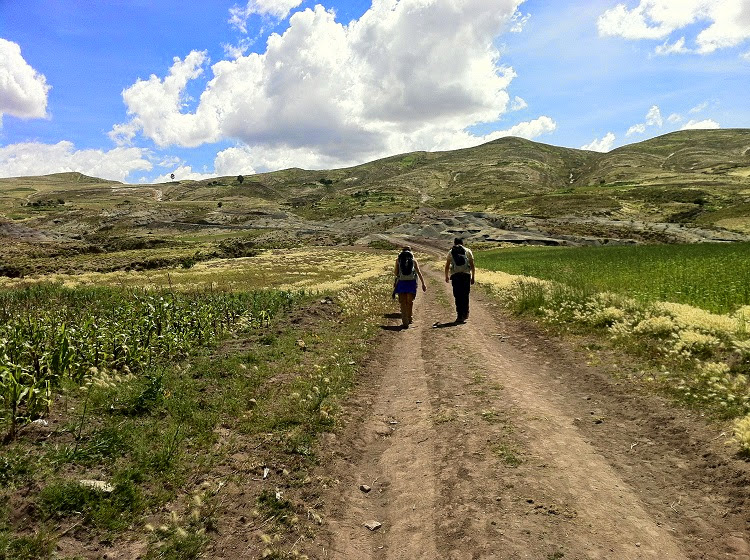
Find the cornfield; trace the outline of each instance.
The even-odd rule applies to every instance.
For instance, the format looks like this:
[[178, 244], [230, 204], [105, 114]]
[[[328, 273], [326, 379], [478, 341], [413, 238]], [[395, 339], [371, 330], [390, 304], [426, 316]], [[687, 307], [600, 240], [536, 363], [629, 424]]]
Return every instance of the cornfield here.
[[9, 430], [5, 439], [13, 438], [19, 425], [48, 413], [55, 392], [66, 379], [80, 385], [93, 375], [103, 373], [137, 375], [167, 360], [179, 359], [196, 346], [211, 344], [231, 330], [261, 326], [268, 323], [275, 313], [290, 306], [296, 296], [289, 292], [262, 290], [250, 292], [183, 292], [128, 290], [104, 287], [69, 289], [54, 285], [39, 285], [25, 289], [0, 292], [0, 391], [2, 398], [0, 417]]

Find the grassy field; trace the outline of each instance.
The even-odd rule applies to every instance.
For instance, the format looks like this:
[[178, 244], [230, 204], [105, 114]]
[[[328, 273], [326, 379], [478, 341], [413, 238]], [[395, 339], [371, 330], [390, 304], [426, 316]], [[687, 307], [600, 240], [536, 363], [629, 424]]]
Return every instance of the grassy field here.
[[616, 374], [662, 391], [680, 403], [721, 419], [738, 419], [733, 435], [740, 449], [750, 456], [750, 341], [748, 291], [750, 252], [747, 244], [717, 245], [702, 244], [687, 246], [645, 246], [629, 247], [501, 249], [477, 253], [478, 279], [514, 313], [535, 317], [558, 332], [583, 336], [593, 364], [604, 347], [622, 349], [633, 358], [632, 363], [618, 365]]
[[561, 282], [584, 290], [625, 294], [643, 301], [664, 301], [687, 304], [718, 313], [727, 313], [750, 303], [750, 243], [734, 244], [663, 245], [565, 248], [540, 248], [536, 247], [503, 249], [478, 253], [477, 262], [481, 268]]

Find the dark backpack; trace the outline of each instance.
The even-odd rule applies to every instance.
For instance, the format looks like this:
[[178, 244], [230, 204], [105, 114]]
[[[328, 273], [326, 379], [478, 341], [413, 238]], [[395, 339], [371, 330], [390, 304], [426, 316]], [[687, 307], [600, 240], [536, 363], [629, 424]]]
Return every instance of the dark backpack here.
[[471, 265], [465, 248], [460, 245], [456, 245], [451, 249], [452, 269], [451, 274], [463, 273], [468, 274], [471, 272]]
[[407, 279], [406, 276], [409, 279], [413, 279], [415, 277], [414, 258], [413, 254], [409, 251], [402, 251], [398, 257], [399, 271], [399, 275], [401, 279]]
[[451, 250], [452, 259], [455, 267], [465, 267], [468, 263], [465, 248], [460, 245], [455, 245]]

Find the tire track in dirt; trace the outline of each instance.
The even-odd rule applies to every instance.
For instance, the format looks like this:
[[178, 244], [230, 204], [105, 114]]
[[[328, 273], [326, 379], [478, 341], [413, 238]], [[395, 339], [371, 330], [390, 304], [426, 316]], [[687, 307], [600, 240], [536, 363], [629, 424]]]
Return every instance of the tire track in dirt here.
[[[436, 491], [434, 438], [424, 365], [420, 342], [425, 326], [418, 318], [414, 325], [398, 334], [387, 360], [382, 366], [382, 382], [370, 415], [361, 427], [354, 445], [360, 460], [348, 467], [343, 486], [343, 513], [340, 519], [328, 522], [334, 539], [328, 557], [344, 559], [391, 559], [440, 558], [434, 546], [436, 541], [433, 518]], [[381, 528], [371, 532], [363, 525], [371, 520], [383, 523]], [[422, 297], [418, 297], [414, 306], [415, 317], [419, 317]], [[372, 487], [368, 494], [359, 489], [364, 484]]]
[[[497, 332], [494, 319], [475, 297], [470, 322], [457, 328], [463, 352], [475, 358], [463, 376], [472, 370], [487, 377], [483, 383], [503, 387], [493, 400], [497, 410], [510, 420], [510, 430], [522, 430], [514, 439], [519, 443], [504, 443], [503, 451], [507, 457], [510, 448], [520, 443], [525, 467], [514, 472], [524, 478], [502, 493], [501, 501], [506, 503], [503, 513], [511, 523], [505, 523], [504, 540], [518, 543], [517, 557], [542, 557], [541, 550], [534, 551], [538, 535], [546, 533], [547, 550], [557, 543], [565, 557], [598, 558], [686, 558], [685, 553], [662, 523], [652, 518], [633, 490], [620, 478], [601, 453], [588, 442], [577, 429], [574, 418], [561, 404], [566, 397], [550, 381], [550, 367], [521, 358], [516, 351], [509, 352], [509, 345], [488, 334]], [[484, 477], [478, 475], [479, 487], [456, 494], [460, 496], [481, 496]], [[442, 363], [449, 362], [437, 350], [436, 360]], [[477, 432], [476, 424], [467, 426], [468, 431]], [[472, 404], [468, 398], [463, 404], [469, 408]], [[533, 517], [542, 515], [541, 521]]]

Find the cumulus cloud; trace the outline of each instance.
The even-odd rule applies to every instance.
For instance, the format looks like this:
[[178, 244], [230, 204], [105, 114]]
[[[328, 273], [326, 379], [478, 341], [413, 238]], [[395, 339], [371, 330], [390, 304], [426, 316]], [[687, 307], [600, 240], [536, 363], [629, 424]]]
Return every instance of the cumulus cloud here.
[[[157, 177], [151, 182], [156, 183], [162, 183], [177, 180], [177, 181], [184, 180], [198, 180], [211, 179], [219, 175], [215, 173], [206, 173], [194, 172], [190, 166], [186, 165], [181, 165], [171, 171]], [[174, 179], [170, 176], [174, 174]]]
[[581, 150], [588, 150], [600, 152], [609, 152], [612, 148], [616, 139], [615, 133], [609, 132], [602, 138], [594, 140], [588, 144], [581, 146]]
[[645, 123], [640, 123], [633, 125], [627, 130], [626, 135], [627, 136], [634, 134], [642, 134], [646, 132], [647, 127], [651, 126], [662, 127], [663, 125], [663, 118], [660, 109], [656, 104], [650, 108], [645, 117]]
[[629, 136], [633, 134], [641, 134], [645, 133], [646, 129], [646, 125], [644, 123], [640, 123], [632, 126], [627, 130], [626, 135], [627, 136]]
[[219, 139], [218, 120], [217, 112], [223, 110], [220, 106], [201, 103], [195, 115], [181, 113], [186, 103], [185, 89], [189, 81], [195, 79], [203, 73], [203, 65], [207, 60], [207, 54], [203, 52], [193, 51], [183, 61], [176, 57], [168, 75], [163, 80], [152, 74], [148, 80], [139, 80], [122, 94], [129, 113], [135, 115], [130, 122], [115, 125], [108, 135], [119, 144], [129, 143], [139, 130], [152, 139], [160, 146], [175, 144], [192, 147]]
[[285, 32], [269, 36], [265, 51], [218, 62], [209, 68], [213, 74], [193, 111], [186, 110], [184, 99], [187, 83], [205, 72], [208, 62], [205, 53], [193, 52], [183, 59], [176, 59], [167, 76], [139, 80], [122, 94], [132, 120], [115, 127], [110, 135], [124, 142], [134, 129], [160, 146], [193, 146], [231, 138], [249, 147], [249, 166], [260, 169], [291, 154], [300, 157], [289, 165], [346, 164], [417, 149], [438, 149], [442, 138], [453, 135], [463, 138], [467, 129], [477, 124], [494, 122], [512, 107], [507, 90], [516, 74], [512, 68], [500, 65], [500, 53], [494, 45], [496, 37], [508, 27], [522, 0], [430, 0], [379, 0], [359, 19], [343, 25], [335, 20], [335, 13], [319, 6], [294, 13]]
[[651, 126], [656, 126], [660, 127], [663, 125], [663, 121], [660, 110], [658, 106], [654, 105], [649, 110], [646, 116], [646, 125]]
[[691, 120], [681, 127], [681, 130], [713, 129], [717, 129], [720, 128], [719, 123], [711, 119], [706, 119], [701, 121]]
[[244, 55], [249, 49], [252, 43], [251, 39], [243, 38], [239, 43], [235, 45], [225, 43], [221, 45], [226, 55], [228, 58], [234, 59], [238, 58]]
[[47, 109], [47, 98], [50, 87], [46, 82], [46, 78], [31, 67], [22, 56], [20, 46], [16, 43], [0, 38], [0, 124], [3, 114], [7, 114], [22, 118], [45, 118]]
[[0, 147], [0, 177], [30, 176], [64, 172], [79, 172], [87, 175], [111, 180], [124, 181], [131, 172], [141, 170], [151, 170], [153, 165], [147, 158], [148, 154], [145, 149], [120, 147], [107, 151], [91, 149], [85, 150], [76, 150], [72, 142], [63, 141], [56, 144], [45, 144], [34, 142], [16, 144]]
[[683, 54], [691, 52], [685, 45], [685, 37], [681, 37], [681, 38], [671, 44], [667, 41], [663, 44], [655, 48], [655, 53], [658, 55]]
[[512, 111], [516, 111], [524, 109], [528, 107], [528, 103], [522, 98], [518, 96], [515, 96], [511, 105], [510, 110]]
[[750, 38], [750, 3], [745, 0], [640, 0], [639, 4], [630, 10], [625, 4], [619, 4], [603, 13], [596, 22], [601, 36], [618, 36], [630, 39], [666, 39], [675, 31], [696, 25], [703, 27], [695, 38], [695, 48], [686, 48], [684, 37], [671, 44], [668, 41], [656, 49], [657, 54], [683, 53], [687, 52], [710, 53], [718, 49], [737, 46]]
[[293, 9], [299, 6], [303, 0], [249, 0], [244, 7], [236, 5], [229, 9], [230, 16], [229, 23], [244, 33], [247, 33], [247, 22], [252, 15], [257, 15], [271, 17], [280, 20], [285, 19]]
[[684, 120], [683, 116], [677, 113], [671, 113], [667, 119], [669, 123], [674, 124], [680, 123]]
[[494, 132], [481, 139], [487, 141], [498, 138], [508, 136], [516, 136], [528, 139], [533, 139], [544, 134], [553, 132], [556, 128], [556, 124], [554, 120], [547, 116], [543, 116], [530, 121], [519, 123], [506, 130]]

